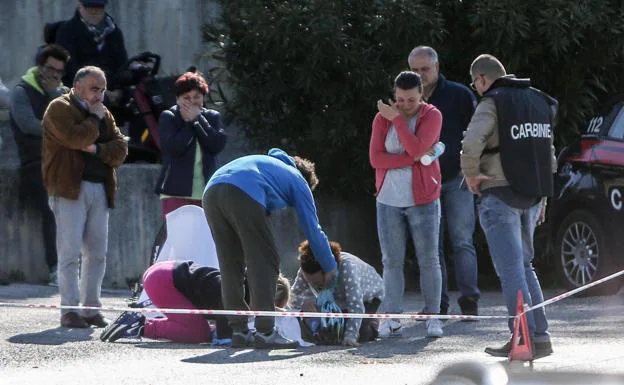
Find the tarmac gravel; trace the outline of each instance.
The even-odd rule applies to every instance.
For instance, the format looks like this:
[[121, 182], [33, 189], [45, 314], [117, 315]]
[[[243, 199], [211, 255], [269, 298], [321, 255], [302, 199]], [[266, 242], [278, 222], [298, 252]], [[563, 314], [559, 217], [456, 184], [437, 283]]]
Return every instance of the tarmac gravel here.
[[[478, 322], [447, 321], [444, 326], [445, 336], [437, 340], [426, 339], [424, 322], [406, 321], [402, 338], [385, 339], [352, 348], [317, 346], [303, 349], [262, 351], [214, 348], [209, 345], [192, 345], [148, 340], [102, 343], [98, 338], [101, 329], [60, 329], [58, 310], [0, 307], [0, 384], [65, 384], [70, 383], [93, 384], [203, 384], [207, 383], [262, 384], [315, 384], [324, 383], [359, 384], [427, 384], [444, 366], [468, 360], [484, 363], [507, 362], [503, 359], [488, 356], [483, 351], [485, 346], [503, 344], [509, 336], [504, 320], [482, 320]], [[624, 374], [624, 293], [607, 297], [572, 297], [551, 305], [547, 309], [555, 354], [534, 362], [533, 368], [523, 365], [514, 365], [513, 370]], [[57, 288], [24, 284], [0, 285], [0, 302], [59, 304]], [[480, 315], [500, 315], [505, 313], [500, 292], [486, 292], [480, 302]], [[126, 291], [106, 291], [103, 300], [105, 306], [125, 306]], [[406, 293], [405, 311], [418, 311], [423, 307], [422, 298], [416, 293]], [[558, 293], [550, 290], [545, 297], [552, 298]], [[107, 313], [108, 318], [114, 318], [117, 313]], [[450, 313], [457, 313], [459, 309], [453, 306]]]

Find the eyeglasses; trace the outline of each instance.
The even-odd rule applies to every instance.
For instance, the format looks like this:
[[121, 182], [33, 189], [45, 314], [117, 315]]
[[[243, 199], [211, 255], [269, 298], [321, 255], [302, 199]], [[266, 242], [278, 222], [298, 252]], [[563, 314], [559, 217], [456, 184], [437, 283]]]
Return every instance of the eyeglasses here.
[[61, 76], [63, 76], [65, 72], [64, 69], [58, 69], [54, 67], [49, 65], [46, 65], [43, 67], [46, 72], [49, 72], [57, 74]]

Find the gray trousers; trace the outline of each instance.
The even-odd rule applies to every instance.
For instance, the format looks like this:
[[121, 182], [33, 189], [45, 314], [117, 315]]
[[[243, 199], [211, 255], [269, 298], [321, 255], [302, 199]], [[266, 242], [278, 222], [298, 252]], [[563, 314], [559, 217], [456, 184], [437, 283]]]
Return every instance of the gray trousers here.
[[[274, 311], [276, 284], [279, 271], [279, 257], [271, 224], [265, 208], [240, 189], [230, 184], [217, 184], [208, 189], [203, 196], [203, 206], [216, 246], [221, 275], [222, 300], [225, 310], [250, 310], [263, 310]], [[256, 317], [255, 325], [258, 332], [267, 333], [274, 329], [274, 317]], [[247, 317], [229, 317], [229, 323], [234, 332], [247, 330]], [[245, 267], [250, 294], [250, 305], [245, 300], [244, 285]]]
[[[83, 181], [80, 188], [80, 194], [77, 201], [55, 196], [49, 197], [49, 203], [55, 217], [57, 232], [58, 274], [59, 291], [61, 298], [61, 305], [75, 306], [81, 303], [85, 306], [100, 307], [101, 287], [105, 271], [107, 247], [109, 211], [104, 185], [100, 183], [94, 183]], [[95, 310], [87, 310], [82, 312], [82, 316], [89, 317], [99, 313]], [[71, 312], [76, 310], [61, 310], [61, 314]], [[80, 279], [78, 272], [79, 266], [81, 266]], [[80, 264], [81, 253], [83, 258]]]

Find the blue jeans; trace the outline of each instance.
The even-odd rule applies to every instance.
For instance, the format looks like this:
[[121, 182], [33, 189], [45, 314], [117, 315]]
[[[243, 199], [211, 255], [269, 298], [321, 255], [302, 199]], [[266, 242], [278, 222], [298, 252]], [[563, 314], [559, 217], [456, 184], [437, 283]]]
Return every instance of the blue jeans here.
[[439, 226], [440, 214], [440, 202], [437, 200], [429, 204], [404, 208], [389, 206], [377, 202], [377, 224], [379, 240], [382, 253], [383, 275], [385, 294], [383, 304], [385, 313], [402, 313], [403, 309], [402, 304], [405, 284], [403, 271], [408, 237], [408, 229], [414, 243], [420, 274], [420, 285], [425, 303], [425, 312], [438, 314], [440, 310], [441, 276], [438, 253]]
[[[484, 195], [479, 205], [479, 214], [481, 225], [486, 236], [490, 253], [496, 272], [499, 277], [506, 306], [510, 316], [516, 316], [517, 294], [518, 290], [522, 290], [525, 303], [530, 306], [544, 302], [543, 294], [532, 264], [534, 255], [533, 236], [541, 206], [537, 204], [528, 209], [517, 209], [508, 205], [493, 195]], [[540, 308], [526, 314], [530, 334], [536, 342], [545, 342], [550, 340], [547, 321], [544, 308]], [[513, 319], [509, 320], [509, 328], [513, 332]]]
[[448, 233], [452, 247], [455, 276], [456, 281], [462, 297], [468, 297], [479, 298], [477, 258], [473, 241], [476, 219], [474, 201], [474, 196], [468, 189], [466, 183], [462, 184], [463, 178], [461, 174], [444, 183], [442, 187], [441, 198], [441, 208], [442, 212], [440, 226], [439, 254], [442, 276], [442, 283], [441, 306], [448, 308], [449, 302], [447, 283], [447, 275], [444, 251], [444, 228], [448, 225]]

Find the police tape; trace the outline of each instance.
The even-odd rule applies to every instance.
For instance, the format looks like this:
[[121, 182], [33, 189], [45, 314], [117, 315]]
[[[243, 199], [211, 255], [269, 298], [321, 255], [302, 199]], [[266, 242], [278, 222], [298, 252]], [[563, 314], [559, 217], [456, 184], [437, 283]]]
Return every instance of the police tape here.
[[583, 291], [587, 290], [600, 284], [623, 275], [624, 275], [624, 270], [620, 271], [605, 277], [588, 284], [581, 286], [577, 288], [556, 296], [550, 299], [536, 305], [526, 308], [524, 312], [516, 316], [518, 317], [524, 314], [562, 300]]
[[382, 319], [403, 319], [426, 320], [430, 319], [453, 320], [509, 319], [519, 317], [524, 314], [562, 300], [573, 295], [620, 276], [624, 275], [623, 270], [591, 283], [561, 294], [534, 306], [526, 308], [524, 312], [515, 316], [501, 315], [450, 315], [407, 313], [375, 313], [371, 314], [365, 313], [335, 313], [287, 311], [221, 310], [198, 309], [162, 308], [152, 307], [136, 308], [108, 306], [98, 307], [75, 305], [28, 304], [8, 302], [0, 302], [0, 307], [39, 309], [72, 310], [91, 310], [117, 312], [127, 312], [175, 314], [210, 315], [241, 316], [263, 316], [286, 317], [314, 318], [323, 317], [335, 318]]
[[214, 310], [204, 309], [188, 309], [147, 307], [143, 308], [97, 307], [77, 305], [78, 306], [60, 305], [36, 304], [28, 304], [5, 302], [0, 302], [0, 307], [39, 309], [74, 310], [92, 310], [103, 311], [152, 313], [156, 312], [166, 314], [220, 315], [231, 316], [264, 316], [287, 317], [314, 318], [322, 317], [337, 318], [352, 318], [391, 319], [405, 319], [426, 320], [435, 318], [440, 319], [453, 319], [462, 320], [485, 319], [503, 319], [514, 318], [507, 316], [481, 316], [459, 315], [441, 315], [410, 313], [399, 313], [395, 314], [383, 313], [376, 313], [372, 314], [364, 313], [340, 313], [277, 311]]

